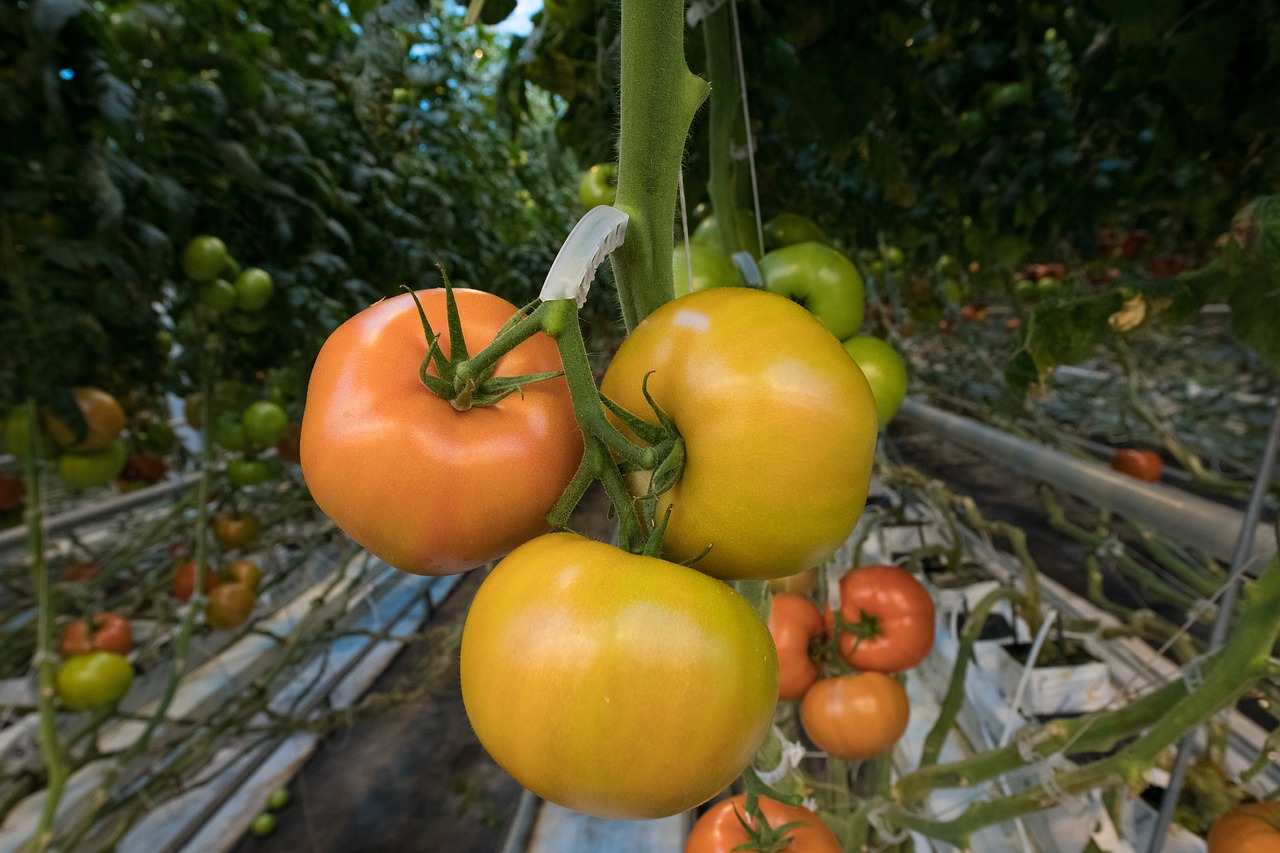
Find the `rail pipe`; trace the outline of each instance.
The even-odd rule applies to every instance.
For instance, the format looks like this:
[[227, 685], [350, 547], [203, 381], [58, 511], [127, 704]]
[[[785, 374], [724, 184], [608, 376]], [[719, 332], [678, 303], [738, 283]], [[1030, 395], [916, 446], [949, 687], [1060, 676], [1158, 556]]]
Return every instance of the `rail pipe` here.
[[[1110, 509], [1174, 541], [1203, 550], [1226, 562], [1235, 556], [1244, 518], [1241, 512], [1174, 487], [1139, 481], [1097, 462], [1075, 458], [980, 423], [972, 419], [946, 412], [913, 398], [906, 399], [897, 416], [905, 423], [940, 435], [1023, 475], [1026, 479], [1049, 483], [1079, 498]], [[1276, 555], [1275, 533], [1266, 524], [1254, 524], [1243, 571], [1254, 576]]]

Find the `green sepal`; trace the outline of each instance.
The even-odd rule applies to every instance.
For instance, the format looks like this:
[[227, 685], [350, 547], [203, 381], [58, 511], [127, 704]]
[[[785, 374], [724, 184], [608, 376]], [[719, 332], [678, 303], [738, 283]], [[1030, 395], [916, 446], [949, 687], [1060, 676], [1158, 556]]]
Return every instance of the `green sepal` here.
[[636, 416], [606, 396], [600, 394], [603, 405], [621, 421], [623, 425], [642, 441], [650, 445], [656, 445], [668, 437], [667, 433], [661, 428]]

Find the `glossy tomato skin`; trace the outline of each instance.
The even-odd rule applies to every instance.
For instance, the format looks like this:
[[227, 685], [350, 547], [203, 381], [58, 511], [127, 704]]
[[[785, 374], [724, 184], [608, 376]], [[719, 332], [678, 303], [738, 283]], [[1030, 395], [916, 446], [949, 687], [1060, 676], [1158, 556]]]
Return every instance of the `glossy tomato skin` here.
[[88, 621], [83, 619], [73, 622], [66, 626], [60, 636], [58, 644], [58, 653], [64, 659], [96, 651], [107, 651], [126, 656], [133, 648], [133, 638], [131, 625], [127, 618], [116, 612], [107, 611], [96, 614], [93, 619], [94, 629], [91, 633]]
[[793, 701], [801, 698], [805, 692], [817, 679], [820, 673], [819, 667], [811, 658], [809, 652], [810, 641], [824, 632], [825, 627], [822, 613], [815, 604], [802, 595], [791, 593], [774, 594], [767, 624], [777, 650], [779, 661], [779, 700]]
[[778, 661], [767, 628], [748, 603], [729, 587], [699, 572], [658, 559], [639, 556], [569, 533], [549, 533], [518, 547], [481, 584], [466, 620], [461, 643], [461, 686], [466, 712], [481, 743], [500, 765], [532, 792], [557, 804], [598, 817], [644, 819], [672, 815], [706, 801], [731, 783], [749, 762], [771, 726], [778, 690]]
[[[583, 444], [564, 377], [533, 383], [493, 406], [459, 411], [421, 385], [417, 369], [428, 348], [413, 300], [406, 294], [378, 303], [345, 322], [325, 343], [313, 368], [301, 430], [301, 461], [304, 478], [318, 506], [354, 540], [399, 570], [425, 575], [453, 574], [479, 566], [548, 529], [545, 517], [571, 479], [582, 457]], [[517, 310], [509, 302], [480, 291], [454, 289], [469, 350], [478, 352]], [[563, 370], [554, 341], [538, 333], [500, 360], [496, 376], [506, 376]], [[449, 352], [444, 290], [425, 290], [417, 294], [445, 352]]]
[[855, 265], [835, 248], [813, 241], [784, 246], [768, 253], [760, 261], [760, 270], [766, 290], [799, 301], [833, 334], [842, 340], [855, 335], [862, 321], [864, 312], [864, 284]]
[[687, 249], [683, 244], [677, 244], [673, 250], [672, 266], [675, 294], [679, 296], [690, 292], [725, 286], [743, 286], [742, 278], [732, 260], [718, 249], [707, 245], [691, 243]]
[[1155, 451], [1131, 449], [1119, 449], [1114, 452], [1110, 459], [1110, 467], [1115, 470], [1146, 482], [1158, 482], [1161, 478], [1163, 462], [1160, 456]]
[[893, 677], [879, 672], [863, 672], [818, 681], [807, 691], [801, 704], [801, 722], [806, 733], [815, 745], [832, 756], [847, 760], [863, 760], [876, 756], [893, 746], [906, 730], [909, 719], [910, 705], [905, 690]]
[[603, 378], [602, 392], [638, 417], [657, 422], [641, 391], [645, 375], [654, 401], [673, 419], [686, 445], [682, 479], [659, 500], [658, 515], [673, 507], [664, 542], [664, 556], [681, 563], [713, 547], [695, 568], [722, 579], [769, 579], [795, 574], [825, 561], [849, 537], [865, 505], [877, 433], [875, 400], [861, 371], [836, 340], [805, 309], [783, 297], [763, 291], [729, 287], [698, 292], [670, 301], [652, 313], [624, 340]]
[[1259, 802], [1239, 806], [1229, 811], [1214, 823], [1207, 838], [1208, 853], [1278, 853], [1280, 849], [1280, 802]]
[[[874, 622], [877, 634], [860, 639], [852, 633], [841, 633], [838, 646], [842, 657], [855, 668], [887, 673], [898, 672], [915, 666], [927, 656], [933, 645], [935, 630], [935, 606], [929, 592], [913, 574], [896, 566], [878, 565], [858, 567], [845, 573], [840, 580], [840, 613], [846, 623]], [[834, 618], [828, 610], [828, 626], [834, 626]]]
[[[742, 821], [755, 828], [755, 818], [746, 812], [746, 794], [739, 794], [716, 803], [699, 818], [686, 841], [684, 853], [730, 853], [748, 842], [748, 835]], [[775, 829], [789, 823], [799, 824], [785, 833], [790, 842], [786, 849], [787, 853], [842, 853], [843, 848], [838, 838], [815, 812], [802, 806], [791, 806], [766, 797], [757, 799], [759, 809], [768, 825]]]
[[616, 195], [616, 166], [611, 163], [601, 163], [589, 167], [581, 176], [579, 191], [582, 204], [588, 209], [601, 205], [613, 205]]

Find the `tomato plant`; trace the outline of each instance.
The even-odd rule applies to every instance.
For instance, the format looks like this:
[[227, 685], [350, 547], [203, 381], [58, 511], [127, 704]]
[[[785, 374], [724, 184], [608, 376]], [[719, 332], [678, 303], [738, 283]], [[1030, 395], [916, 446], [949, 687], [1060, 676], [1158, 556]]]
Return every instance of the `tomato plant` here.
[[611, 205], [615, 202], [616, 190], [616, 165], [609, 163], [594, 164], [583, 173], [580, 183], [579, 194], [583, 205], [588, 209], [601, 205]]
[[62, 663], [56, 675], [56, 690], [59, 697], [66, 706], [74, 710], [87, 710], [103, 706], [117, 701], [127, 693], [133, 678], [133, 667], [123, 655], [108, 651], [94, 651], [70, 658]]
[[107, 651], [126, 656], [133, 648], [133, 637], [131, 624], [128, 619], [116, 612], [107, 611], [95, 614], [92, 621], [95, 630], [91, 631], [89, 621], [81, 619], [68, 624], [63, 630], [58, 641], [58, 653], [63, 659], [96, 651]]
[[1280, 850], [1280, 802], [1258, 802], [1241, 805], [1229, 811], [1215, 822], [1207, 837], [1208, 853], [1275, 853]]
[[[784, 577], [808, 569], [827, 559], [849, 536], [865, 505], [877, 430], [874, 400], [864, 376], [836, 339], [799, 306], [772, 293], [743, 288], [716, 288], [680, 297], [655, 310], [622, 343], [602, 381], [603, 394], [640, 418], [657, 421], [642, 391], [644, 380], [654, 401], [673, 420], [685, 444], [685, 463], [681, 479], [659, 499], [658, 518], [672, 506], [663, 546], [667, 558], [684, 562], [710, 549], [695, 567], [723, 579]], [[635, 481], [636, 493], [643, 493], [648, 484]]]
[[1149, 450], [1127, 449], [1117, 449], [1111, 456], [1109, 462], [1111, 468], [1119, 472], [1146, 482], [1158, 482], [1161, 478], [1163, 462], [1159, 454]]
[[773, 596], [768, 622], [768, 626], [778, 654], [780, 674], [779, 679], [779, 699], [786, 701], [799, 700], [820, 675], [820, 668], [810, 655], [810, 641], [823, 634], [825, 626], [822, 613], [815, 604], [803, 596], [791, 593], [780, 593]]
[[256, 595], [261, 585], [262, 573], [258, 565], [252, 561], [240, 559], [234, 561], [227, 565], [225, 573], [231, 583], [241, 585], [247, 588]]
[[847, 760], [865, 760], [883, 752], [897, 742], [908, 726], [910, 708], [905, 689], [892, 676], [879, 672], [863, 672], [817, 681], [805, 694], [801, 706], [801, 722], [806, 733], [815, 745], [832, 756]]
[[232, 310], [236, 304], [237, 293], [234, 284], [222, 278], [216, 278], [201, 284], [198, 293], [198, 299], [201, 305], [216, 313], [222, 313]]
[[208, 600], [206, 605], [205, 616], [207, 624], [214, 629], [228, 629], [238, 627], [246, 622], [253, 610], [256, 599], [255, 593], [250, 587], [238, 582], [215, 583], [217, 584], [207, 591]]
[[44, 426], [57, 445], [66, 450], [79, 453], [107, 450], [116, 442], [125, 426], [126, 420], [124, 410], [114, 396], [98, 388], [86, 387], [75, 387], [71, 393], [84, 421], [84, 433], [79, 433], [75, 427], [56, 415], [46, 411], [44, 418]]
[[862, 321], [864, 309], [863, 281], [857, 269], [845, 256], [835, 249], [820, 243], [806, 242], [782, 247], [766, 254], [759, 264], [766, 289], [795, 301], [807, 308], [831, 333], [842, 340], [855, 335]]
[[[417, 373], [428, 348], [414, 300], [407, 294], [377, 303], [346, 322], [327, 339], [313, 367], [301, 429], [301, 459], [304, 478], [318, 506], [355, 541], [395, 567], [413, 573], [439, 575], [465, 571], [493, 559], [547, 529], [545, 517], [573, 477], [584, 449], [564, 377], [535, 382], [491, 405], [460, 410], [424, 386]], [[517, 310], [510, 303], [486, 292], [454, 289], [466, 343], [472, 354], [488, 343]], [[498, 361], [496, 377], [562, 370], [554, 341], [537, 333]], [[452, 347], [446, 320], [445, 291], [438, 289], [416, 293], [445, 353]]]
[[[172, 594], [182, 602], [190, 601], [195, 588], [196, 563], [192, 561], [186, 561], [178, 566], [172, 581]], [[218, 583], [216, 572], [206, 567], [203, 576], [202, 584], [205, 594], [209, 593]]]
[[74, 489], [85, 489], [103, 486], [112, 483], [124, 468], [128, 457], [123, 441], [118, 440], [103, 450], [81, 453], [65, 453], [58, 457], [57, 465], [60, 476], [67, 485]]
[[254, 512], [244, 510], [235, 513], [219, 512], [214, 517], [212, 526], [215, 539], [224, 550], [249, 548], [257, 542], [262, 530], [261, 520]]
[[[839, 614], [845, 627], [841, 627], [838, 646], [841, 654], [849, 664], [859, 669], [883, 672], [897, 672], [915, 666], [927, 656], [934, 643], [934, 603], [928, 591], [912, 573], [896, 566], [876, 565], [856, 568], [844, 573], [839, 582], [840, 597]], [[829, 609], [827, 615], [829, 627], [837, 622]]]
[[746, 794], [739, 794], [720, 801], [699, 817], [686, 841], [684, 853], [730, 853], [734, 851], [766, 850], [790, 853], [841, 853], [843, 847], [838, 838], [815, 812], [803, 806], [792, 806], [767, 797], [757, 798], [757, 806], [770, 830], [758, 826], [755, 816], [746, 813]]
[[550, 801], [592, 815], [614, 818], [657, 818], [692, 808], [722, 790], [744, 769], [770, 727], [778, 693], [778, 661], [767, 628], [749, 604], [729, 587], [697, 571], [655, 558], [640, 556], [569, 533], [552, 533], [536, 538], [512, 551], [482, 582], [466, 619], [461, 644], [461, 678], [463, 703], [477, 737], [492, 757], [528, 789]]
[[898, 410], [906, 396], [907, 375], [905, 362], [900, 354], [889, 344], [882, 339], [870, 336], [857, 336], [844, 341], [844, 347], [859, 365], [871, 388], [875, 402], [879, 425], [883, 428]]

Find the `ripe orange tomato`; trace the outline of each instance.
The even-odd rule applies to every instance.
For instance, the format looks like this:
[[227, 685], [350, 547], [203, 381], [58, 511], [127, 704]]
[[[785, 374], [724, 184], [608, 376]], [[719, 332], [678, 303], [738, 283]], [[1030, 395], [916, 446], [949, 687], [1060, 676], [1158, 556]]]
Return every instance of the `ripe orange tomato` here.
[[1229, 811], [1214, 823], [1207, 838], [1208, 853], [1277, 853], [1280, 849], [1280, 802], [1259, 802], [1241, 805]]
[[801, 722], [806, 733], [815, 745], [832, 756], [847, 760], [864, 760], [879, 754], [892, 746], [906, 730], [909, 719], [910, 706], [905, 690], [893, 677], [879, 672], [864, 672], [818, 681], [807, 691], [801, 704]]
[[[756, 828], [756, 818], [746, 812], [744, 793], [719, 801], [698, 819], [686, 842], [685, 853], [729, 853], [736, 850], [749, 850], [750, 840], [747, 827]], [[781, 834], [786, 840], [786, 853], [841, 853], [843, 848], [838, 838], [815, 812], [802, 806], [791, 806], [766, 797], [758, 797], [757, 803], [766, 823], [775, 830], [785, 825], [792, 825]]]
[[487, 752], [525, 787], [551, 802], [598, 817], [645, 819], [672, 815], [700, 804], [725, 788], [744, 770], [771, 726], [778, 693], [778, 661], [769, 632], [751, 606], [727, 585], [691, 569], [651, 557], [640, 556], [569, 533], [551, 533], [514, 549], [482, 582], [465, 621], [460, 654], [462, 698], [473, 729]]
[[820, 674], [818, 665], [810, 657], [810, 641], [824, 633], [823, 615], [816, 605], [804, 596], [791, 593], [778, 593], [773, 596], [768, 622], [768, 626], [778, 653], [780, 674], [779, 681], [779, 699], [786, 701], [800, 699]]
[[[842, 657], [856, 668], [881, 672], [897, 672], [915, 666], [927, 656], [933, 645], [935, 629], [935, 607], [929, 592], [913, 574], [896, 566], [878, 565], [859, 567], [846, 572], [840, 580], [840, 615], [854, 630], [841, 633], [838, 645]], [[834, 615], [828, 609], [827, 622], [829, 629], [835, 625]]]
[[1161, 478], [1163, 463], [1161, 457], [1152, 450], [1120, 449], [1114, 452], [1110, 459], [1110, 467], [1115, 470], [1146, 482], [1158, 482]]
[[[343, 323], [326, 341], [313, 367], [301, 429], [301, 461], [304, 478], [317, 504], [351, 538], [396, 568], [423, 576], [453, 574], [479, 566], [548, 529], [545, 516], [568, 485], [582, 457], [583, 444], [564, 377], [537, 382], [491, 406], [460, 411], [422, 385], [417, 372], [428, 346], [414, 301], [408, 293], [376, 304]], [[517, 311], [513, 305], [486, 292], [454, 289], [469, 351], [476, 354]], [[538, 333], [499, 361], [497, 377], [563, 370], [557, 349], [551, 338]], [[416, 294], [445, 352], [450, 350], [443, 289]]]
[[[721, 579], [769, 579], [794, 574], [827, 560], [852, 532], [865, 505], [878, 428], [876, 405], [866, 378], [842, 346], [808, 311], [786, 298], [760, 290], [724, 286], [682, 296], [656, 309], [624, 340], [603, 378], [602, 393], [642, 419], [658, 422], [641, 389], [646, 376], [651, 398], [675, 423], [686, 445], [682, 478], [659, 499], [658, 517], [672, 507], [663, 546], [664, 557], [681, 563], [710, 550], [694, 567]], [[637, 480], [631, 487], [640, 495], [648, 485]]]
[[75, 429], [61, 418], [46, 410], [44, 417], [45, 427], [58, 445], [64, 449], [79, 453], [103, 450], [111, 446], [120, 435], [126, 425], [126, 417], [123, 409], [114, 396], [100, 389], [89, 387], [75, 387], [71, 392], [85, 422], [85, 431], [78, 441]]

